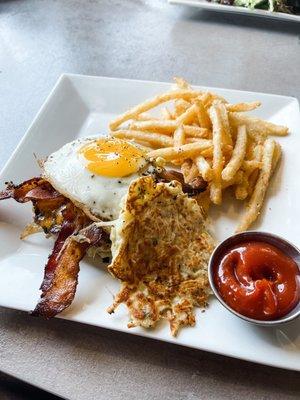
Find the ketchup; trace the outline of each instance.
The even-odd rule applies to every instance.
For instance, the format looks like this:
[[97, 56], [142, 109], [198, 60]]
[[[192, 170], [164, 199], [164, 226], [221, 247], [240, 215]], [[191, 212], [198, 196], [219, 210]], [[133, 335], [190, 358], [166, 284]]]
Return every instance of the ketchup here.
[[290, 312], [298, 303], [300, 296], [300, 276], [299, 269], [295, 261], [276, 247], [265, 242], [253, 242], [243, 243], [228, 250], [220, 261], [215, 267], [213, 276], [214, 282], [222, 298], [232, 309], [245, 316], [259, 320], [271, 320], [279, 318]]

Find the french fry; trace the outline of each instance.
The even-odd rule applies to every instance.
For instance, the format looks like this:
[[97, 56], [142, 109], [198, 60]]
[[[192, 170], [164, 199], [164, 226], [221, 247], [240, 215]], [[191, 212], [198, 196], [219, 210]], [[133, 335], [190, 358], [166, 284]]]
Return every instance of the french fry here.
[[238, 185], [237, 186], [235, 190], [235, 196], [237, 200], [244, 200], [246, 199], [248, 195], [248, 191], [247, 189], [248, 185], [244, 183], [243, 185], [243, 183]]
[[195, 160], [195, 163], [198, 169], [199, 173], [203, 178], [205, 181], [209, 181], [211, 180], [213, 176], [213, 172], [211, 167], [207, 160], [202, 156], [198, 156]]
[[204, 107], [207, 109], [211, 107], [214, 101], [215, 102], [217, 100], [219, 102], [226, 104], [227, 102], [223, 97], [213, 93], [207, 92], [203, 93], [199, 96], [199, 97], [203, 103]]
[[230, 104], [226, 104], [225, 106], [227, 110], [227, 111], [234, 112], [244, 112], [251, 111], [257, 108], [261, 105], [261, 102], [259, 101], [253, 101], [255, 102], [244, 103]]
[[150, 144], [150, 143], [142, 141], [137, 141], [135, 140], [136, 143], [142, 147], [145, 152], [148, 152], [153, 150], [153, 145]]
[[260, 212], [263, 202], [269, 183], [272, 171], [273, 165], [273, 158], [276, 146], [275, 142], [271, 139], [267, 139], [264, 145], [263, 156], [262, 161], [263, 165], [260, 171], [257, 182], [250, 200], [246, 212], [237, 228], [237, 232], [241, 232], [246, 230], [257, 218]]
[[[206, 158], [210, 158], [209, 159], [213, 157], [213, 146], [206, 149], [201, 152], [201, 155]], [[227, 155], [231, 155], [232, 150], [232, 146], [230, 145], [223, 145], [222, 147], [222, 151], [226, 158]], [[186, 139], [189, 140], [193, 138], [191, 138]]]
[[249, 175], [248, 180], [248, 196], [252, 196], [254, 190], [259, 174], [259, 169], [256, 169]]
[[191, 143], [178, 147], [172, 147], [159, 149], [148, 152], [148, 157], [153, 158], [161, 157], [165, 159], [165, 160], [182, 159], [182, 160], [187, 158], [194, 157], [200, 154], [204, 150], [212, 146], [212, 141], [207, 139], [199, 139], [199, 141], [195, 143]]
[[251, 196], [253, 192], [259, 173], [259, 171], [262, 167], [262, 161], [261, 163], [263, 152], [263, 145], [259, 144], [257, 145], [252, 146], [252, 156], [255, 157], [251, 160], [245, 160], [243, 163], [242, 167], [245, 172], [246, 176], [247, 176], [248, 184], [247, 186], [248, 196]]
[[184, 79], [181, 77], [174, 77], [174, 80], [178, 88], [179, 89], [186, 90], [190, 90], [192, 89], [190, 84]]
[[279, 161], [280, 160], [282, 151], [281, 150], [281, 145], [280, 147], [279, 143], [275, 142], [275, 147], [273, 156], [272, 165], [272, 169], [271, 174], [273, 174]]
[[242, 183], [243, 179], [243, 171], [239, 170], [235, 176], [229, 181], [222, 181], [222, 190], [223, 190], [229, 187], [234, 185], [238, 185]]
[[176, 120], [148, 120], [146, 121], [133, 121], [130, 126], [130, 129], [141, 131], [146, 131], [155, 132], [163, 134], [169, 134], [167, 135], [172, 135], [179, 125]]
[[221, 177], [223, 165], [222, 142], [222, 120], [220, 114], [219, 109], [216, 104], [210, 107], [210, 117], [212, 121], [213, 131], [213, 161], [212, 166], [213, 174], [213, 178], [210, 185], [210, 195], [211, 201], [215, 204], [221, 204], [222, 198], [222, 189], [221, 184], [222, 180]]
[[191, 105], [191, 103], [185, 100], [181, 99], [175, 101], [175, 113], [176, 117], [178, 117], [186, 111]]
[[247, 198], [248, 194], [248, 186], [249, 186], [248, 182], [248, 178], [247, 174], [241, 171], [242, 173], [240, 180], [235, 189], [235, 196], [237, 200], [244, 200]]
[[[251, 196], [254, 190], [259, 174], [259, 169], [254, 169], [250, 174], [248, 180], [248, 192], [249, 196]], [[271, 175], [273, 174], [278, 162], [281, 156], [281, 149], [279, 144], [275, 142], [275, 146], [273, 158], [272, 163], [272, 168]], [[261, 163], [260, 168], [262, 168], [262, 161]], [[263, 151], [263, 146], [261, 146], [261, 147]]]
[[211, 132], [211, 131], [205, 128], [201, 128], [197, 126], [189, 125], [183, 125], [183, 127], [186, 137], [197, 138], [208, 138]]
[[202, 102], [199, 98], [196, 98], [194, 101], [196, 105], [196, 113], [200, 127], [204, 128], [211, 129], [211, 125], [212, 125], [208, 114]]
[[185, 125], [185, 124], [189, 123], [196, 114], [195, 106], [191, 106], [188, 110], [175, 120], [153, 120], [155, 119], [144, 121], [133, 121], [130, 125], [130, 129], [141, 131], [146, 131], [162, 133], [166, 135], [172, 135], [177, 128], [181, 125], [183, 125], [189, 136], [200, 137], [207, 136], [209, 130], [202, 128], [197, 127], [199, 126]]
[[[247, 135], [247, 147], [245, 157], [246, 160], [251, 160], [255, 158], [256, 147], [258, 146], [258, 142], [253, 139], [250, 135]], [[260, 145], [262, 149], [263, 147], [263, 143], [262, 145], [260, 141], [259, 143], [259, 147]], [[247, 132], [248, 134], [248, 131]], [[261, 154], [262, 156], [262, 153]]]
[[156, 120], [157, 118], [154, 117], [148, 113], [144, 112], [146, 113], [142, 113], [136, 116], [135, 120], [140, 121]]
[[157, 133], [147, 132], [135, 130], [118, 130], [113, 132], [112, 133], [113, 136], [119, 138], [134, 139], [137, 141], [147, 142], [154, 145], [164, 147], [169, 147], [173, 145], [173, 139], [166, 135], [159, 134]]
[[204, 92], [206, 93], [201, 94], [199, 97], [203, 104], [205, 108], [206, 109], [207, 109], [211, 106], [214, 99], [212, 94], [208, 92]]
[[229, 125], [228, 113], [225, 104], [219, 100], [217, 100], [217, 105], [220, 121], [221, 119], [222, 125], [222, 143], [232, 145], [232, 141], [230, 123]]
[[246, 125], [248, 133], [255, 138], [261, 139], [262, 134], [263, 135], [286, 136], [288, 133], [288, 128], [284, 126], [274, 124], [270, 122], [255, 118], [242, 113], [237, 113], [233, 112], [229, 114], [229, 118], [230, 122], [235, 126], [242, 125]]
[[173, 143], [174, 147], [178, 147], [183, 145], [185, 142], [185, 133], [183, 128], [181, 125], [175, 130], [173, 138]]
[[186, 143], [194, 143], [198, 142], [199, 138], [189, 137], [188, 137], [185, 139]]
[[194, 104], [193, 104], [182, 114], [176, 119], [177, 126], [184, 124], [188, 125], [192, 123], [195, 120], [197, 111], [197, 106]]
[[166, 107], [164, 107], [161, 111], [162, 116], [164, 120], [172, 120], [173, 118], [173, 116], [169, 109]]
[[210, 186], [210, 198], [213, 203], [217, 205], [220, 205], [222, 201], [222, 187], [221, 182], [215, 179], [216, 180], [212, 180]]
[[121, 124], [131, 119], [134, 119], [140, 114], [150, 110], [158, 106], [159, 105], [174, 99], [182, 99], [189, 100], [200, 95], [200, 93], [196, 91], [192, 90], [175, 90], [157, 96], [142, 103], [132, 108], [119, 116], [112, 121], [111, 121], [109, 126], [112, 131], [117, 129]]
[[259, 161], [261, 161], [263, 153], [263, 145], [259, 144], [257, 144], [253, 149], [253, 154], [254, 160]]
[[247, 143], [247, 134], [245, 125], [241, 126], [239, 126], [238, 129], [237, 138], [235, 146], [233, 150], [232, 156], [230, 160], [222, 172], [222, 179], [226, 181], [230, 180], [234, 176], [241, 166], [245, 156]]
[[260, 169], [262, 166], [262, 162], [254, 159], [252, 160], [244, 160], [241, 167], [248, 175], [252, 173], [255, 169]]

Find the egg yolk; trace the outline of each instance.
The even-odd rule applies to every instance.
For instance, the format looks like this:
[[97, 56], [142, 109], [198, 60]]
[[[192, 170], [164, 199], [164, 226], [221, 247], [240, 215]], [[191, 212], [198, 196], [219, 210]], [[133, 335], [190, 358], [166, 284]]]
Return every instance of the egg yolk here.
[[88, 160], [87, 168], [91, 173], [108, 177], [122, 177], [130, 175], [138, 171], [145, 161], [145, 156], [146, 154], [143, 150], [124, 140], [111, 138], [113, 139], [100, 139], [84, 146], [78, 152], [83, 155], [86, 160]]

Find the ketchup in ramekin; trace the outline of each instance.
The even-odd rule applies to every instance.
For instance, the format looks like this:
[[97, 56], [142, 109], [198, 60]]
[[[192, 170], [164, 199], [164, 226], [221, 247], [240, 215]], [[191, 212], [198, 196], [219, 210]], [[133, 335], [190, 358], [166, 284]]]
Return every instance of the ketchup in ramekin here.
[[237, 244], [232, 247], [227, 248], [219, 259], [218, 265], [215, 265], [212, 276], [215, 286], [224, 302], [237, 313], [256, 320], [275, 320], [284, 316], [294, 309], [299, 302], [300, 294], [300, 277], [299, 268], [296, 262], [291, 257], [275, 246], [266, 242], [260, 241], [245, 241], [245, 242]]

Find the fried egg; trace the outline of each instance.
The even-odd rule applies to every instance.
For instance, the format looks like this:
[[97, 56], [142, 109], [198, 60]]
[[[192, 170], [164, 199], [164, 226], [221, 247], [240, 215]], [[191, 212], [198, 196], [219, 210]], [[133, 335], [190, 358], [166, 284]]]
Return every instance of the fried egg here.
[[118, 218], [121, 208], [121, 200], [127, 192], [131, 182], [140, 176], [147, 164], [146, 153], [141, 147], [129, 141], [108, 137], [94, 138], [78, 139], [65, 145], [46, 159], [43, 166], [43, 175], [59, 193], [70, 199], [77, 206], [84, 210], [92, 219], [97, 220], [101, 219], [108, 220], [112, 220]]

